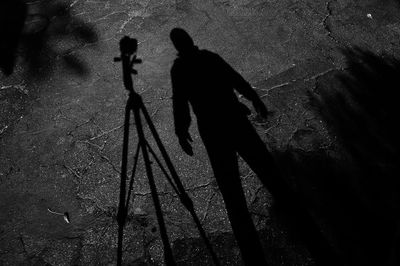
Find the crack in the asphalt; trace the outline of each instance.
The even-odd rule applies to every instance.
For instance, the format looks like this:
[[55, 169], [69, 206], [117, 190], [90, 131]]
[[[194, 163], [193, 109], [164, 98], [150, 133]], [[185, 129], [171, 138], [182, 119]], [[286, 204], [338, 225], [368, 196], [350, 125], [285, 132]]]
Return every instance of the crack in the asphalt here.
[[327, 32], [328, 37], [333, 40], [333, 41], [339, 45], [342, 45], [342, 43], [333, 36], [332, 29], [330, 23], [328, 23], [328, 19], [330, 19], [333, 14], [332, 5], [333, 2], [337, 2], [337, 0], [331, 0], [327, 2], [326, 3], [326, 9], [327, 13], [324, 18], [322, 22], [322, 24]]
[[118, 169], [116, 165], [106, 156], [100, 153], [97, 154], [110, 165], [114, 171], [115, 172], [119, 174], [121, 174], [121, 173]]
[[214, 191], [210, 197], [207, 202], [206, 208], [204, 212], [203, 216], [201, 220], [202, 223], [204, 223], [204, 222], [207, 218], [210, 208], [211, 203], [213, 199], [216, 194], [216, 191]]
[[93, 21], [89, 19], [88, 22], [91, 23], [96, 23], [102, 20], [106, 20], [107, 19], [111, 16], [117, 14], [126, 14], [126, 12], [124, 11], [115, 11], [113, 12], [112, 12], [101, 17], [94, 20]]
[[26, 88], [27, 84], [26, 86], [25, 82], [22, 82], [18, 84], [6, 85], [0, 87], [0, 91], [3, 90], [9, 89], [13, 89], [13, 88], [25, 94], [26, 95], [28, 95], [29, 91]]
[[68, 6], [71, 8], [76, 4], [77, 4], [77, 2], [81, 1], [79, 0], [75, 0]]
[[[75, 131], [79, 128], [89, 123], [93, 122], [93, 121], [95, 117], [94, 116], [90, 118], [77, 125], [75, 125], [74, 129], [69, 130], [67, 133], [68, 136], [72, 136]], [[67, 121], [71, 121], [70, 119], [66, 118]], [[65, 119], [64, 116], [63, 118]], [[61, 110], [60, 111], [61, 113]]]
[[[188, 188], [185, 189], [185, 191], [192, 191], [196, 190], [210, 186], [215, 186], [215, 184], [214, 180], [210, 180], [209, 182]], [[161, 195], [165, 196], [167, 195], [175, 197], [179, 197], [178, 196], [174, 191], [159, 191], [158, 194]], [[139, 191], [132, 193], [136, 196], [150, 196], [151, 194], [151, 192], [150, 191], [146, 191], [142, 192]]]
[[105, 144], [106, 146], [106, 141], [104, 141], [102, 146], [98, 145], [87, 140], [77, 140], [76, 143], [81, 143], [89, 145], [94, 147], [101, 151], [104, 150]]
[[331, 33], [331, 29], [329, 25], [328, 24], [328, 19], [329, 19], [331, 15], [332, 17], [332, 12], [331, 3], [335, 0], [331, 0], [331, 1], [326, 2], [326, 9], [327, 13], [322, 22], [323, 25], [325, 29], [326, 30], [330, 33]]
[[148, 7], [150, 3], [150, 1], [146, 1], [148, 2], [144, 4], [141, 9], [137, 10], [132, 10], [127, 13], [128, 17], [128, 19], [123, 22], [120, 27], [118, 32], [120, 33], [124, 30], [126, 25], [132, 21], [135, 17], [141, 17], [143, 20], [146, 16], [146, 14], [148, 10]]
[[290, 80], [290, 81], [279, 84], [267, 89], [260, 89], [260, 90], [268, 92], [266, 94], [259, 96], [262, 98], [268, 96], [268, 93], [272, 90], [290, 85], [299, 81], [305, 82], [319, 78], [333, 71], [339, 70], [343, 70], [340, 68], [331, 68], [327, 70], [316, 74], [310, 77], [306, 77], [295, 79]]
[[206, 18], [207, 19], [200, 27], [197, 31], [198, 32], [204, 29], [208, 26], [208, 24], [212, 22], [213, 20], [207, 9], [201, 9], [197, 7], [194, 8], [196, 8], [198, 12], [202, 13]]

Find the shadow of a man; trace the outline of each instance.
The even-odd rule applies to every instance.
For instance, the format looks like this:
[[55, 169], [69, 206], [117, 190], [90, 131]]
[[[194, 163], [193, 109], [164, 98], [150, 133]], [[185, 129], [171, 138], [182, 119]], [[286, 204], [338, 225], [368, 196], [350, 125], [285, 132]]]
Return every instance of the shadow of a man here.
[[246, 265], [267, 265], [258, 236], [247, 207], [244, 193], [242, 188], [238, 166], [237, 153], [241, 156], [262, 181], [272, 194], [279, 193], [280, 182], [279, 173], [274, 163], [271, 155], [246, 116], [250, 114], [250, 109], [238, 101], [235, 90], [251, 101], [258, 114], [263, 117], [267, 117], [268, 111], [261, 99], [246, 80], [218, 55], [206, 50], [199, 50], [187, 32], [179, 28], [175, 28], [170, 32], [170, 37], [179, 54], [171, 69], [171, 75], [173, 94], [173, 110], [176, 135], [184, 152], [189, 155], [193, 156], [193, 151], [190, 143], [192, 139], [188, 131], [191, 121], [189, 103], [197, 119], [199, 132], [207, 151], [217, 182], [225, 203], [232, 228], [242, 255], [243, 260]]
[[199, 133], [206, 148], [216, 180], [223, 197], [234, 234], [241, 252], [243, 260], [246, 265], [267, 265], [258, 236], [247, 207], [240, 178], [237, 156], [238, 153], [255, 173], [263, 184], [273, 196], [275, 206], [273, 210], [278, 219], [279, 223], [284, 223], [292, 233], [302, 240], [312, 254], [317, 265], [343, 265], [342, 261], [321, 231], [308, 210], [305, 199], [287, 183], [280, 172], [271, 154], [251, 124], [247, 117], [250, 113], [249, 109], [238, 100], [235, 90], [253, 103], [254, 108], [261, 117], [267, 117], [268, 113], [267, 108], [247, 81], [218, 55], [206, 50], [199, 50], [187, 32], [179, 28], [175, 28], [170, 32], [170, 37], [178, 53], [178, 57], [174, 62], [171, 71], [171, 76], [173, 95], [173, 110], [176, 135], [183, 150], [188, 155], [192, 156], [193, 152], [191, 144], [192, 139], [188, 131], [191, 121], [189, 104], [197, 118]]

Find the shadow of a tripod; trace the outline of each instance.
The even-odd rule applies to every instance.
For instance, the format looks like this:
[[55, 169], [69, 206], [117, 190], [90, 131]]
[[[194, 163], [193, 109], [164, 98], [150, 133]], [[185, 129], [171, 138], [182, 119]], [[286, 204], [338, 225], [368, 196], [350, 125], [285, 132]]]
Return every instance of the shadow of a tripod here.
[[[194, 209], [193, 203], [183, 186], [172, 162], [160, 138], [140, 95], [134, 91], [131, 74], [137, 74], [137, 71], [133, 69], [134, 64], [141, 63], [141, 60], [136, 58], [137, 44], [137, 40], [125, 36], [120, 42], [121, 57], [113, 59], [116, 61], [122, 61], [123, 71], [123, 78], [125, 87], [129, 92], [129, 97], [126, 105], [125, 112], [123, 146], [121, 169], [121, 173], [120, 194], [118, 216], [118, 240], [117, 265], [122, 265], [122, 247], [124, 228], [127, 215], [132, 188], [140, 151], [142, 154], [155, 209], [161, 237], [164, 249], [164, 258], [167, 266], [172, 266], [176, 265], [174, 260], [171, 246], [169, 241], [164, 219], [151, 165], [150, 154], [158, 165], [182, 203], [187, 209], [192, 216], [201, 236], [204, 240], [206, 245], [209, 250], [215, 265], [220, 265], [217, 257]], [[133, 168], [128, 190], [126, 186], [127, 176], [127, 168], [129, 144], [130, 123], [131, 113], [133, 113], [138, 139], [138, 145], [135, 154]], [[165, 163], [166, 168], [147, 141], [143, 129], [142, 114], [146, 124], [147, 124]]]

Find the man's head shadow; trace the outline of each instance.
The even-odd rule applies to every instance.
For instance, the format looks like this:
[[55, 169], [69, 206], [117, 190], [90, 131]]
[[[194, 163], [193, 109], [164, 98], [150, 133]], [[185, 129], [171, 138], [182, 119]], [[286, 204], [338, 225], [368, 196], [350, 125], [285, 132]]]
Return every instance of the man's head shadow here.
[[173, 28], [170, 33], [170, 38], [174, 46], [178, 52], [180, 56], [183, 56], [191, 53], [195, 48], [194, 42], [192, 38], [184, 29], [180, 28]]

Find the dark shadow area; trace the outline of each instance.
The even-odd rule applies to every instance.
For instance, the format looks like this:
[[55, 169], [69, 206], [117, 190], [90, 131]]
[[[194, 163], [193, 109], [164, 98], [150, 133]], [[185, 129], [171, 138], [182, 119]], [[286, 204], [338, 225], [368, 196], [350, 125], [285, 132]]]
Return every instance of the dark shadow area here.
[[399, 265], [399, 178], [400, 174], [399, 147], [397, 124], [399, 117], [398, 101], [400, 94], [400, 61], [390, 56], [378, 55], [356, 48], [343, 51], [347, 61], [347, 68], [343, 71], [338, 71], [318, 79], [316, 89], [310, 93], [310, 108], [320, 115], [336, 140], [330, 147], [319, 151], [289, 150], [283, 154], [278, 155], [282, 168], [287, 170], [286, 175], [296, 182], [303, 195], [307, 195], [309, 202], [314, 202], [312, 208], [318, 221], [347, 265]]
[[314, 257], [318, 265], [340, 265], [325, 238], [321, 233], [305, 206], [303, 199], [288, 184], [281, 174], [272, 156], [248, 119], [250, 111], [245, 105], [239, 102], [234, 90], [241, 94], [253, 104], [254, 108], [260, 116], [266, 118], [269, 113], [260, 98], [247, 81], [218, 55], [206, 50], [200, 50], [195, 46], [190, 36], [183, 29], [173, 29], [170, 36], [175, 47], [179, 53], [171, 70], [175, 131], [183, 151], [189, 155], [194, 155], [190, 142], [191, 138], [188, 130], [191, 122], [190, 111], [190, 105], [197, 118], [199, 132], [208, 154], [214, 174], [225, 203], [229, 219], [245, 265], [268, 265], [256, 230], [248, 210], [239, 174], [237, 154], [241, 156], [256, 174], [264, 185], [273, 196], [275, 203], [274, 211], [280, 216], [290, 217], [286, 221], [296, 221], [291, 224], [293, 235], [302, 240], [307, 246]]
[[[330, 144], [315, 150], [303, 150], [290, 145], [285, 152], [272, 151], [275, 159], [288, 186], [278, 192], [271, 190], [277, 203], [273, 208], [271, 218], [277, 227], [287, 231], [291, 240], [304, 242], [319, 265], [329, 265], [330, 256], [326, 249], [319, 249], [320, 238], [313, 236], [313, 224], [317, 225], [324, 239], [340, 258], [330, 265], [399, 265], [400, 244], [399, 223], [399, 178], [400, 174], [399, 153], [400, 145], [397, 130], [397, 123], [399, 115], [398, 102], [400, 91], [400, 60], [387, 55], [377, 55], [372, 52], [356, 48], [343, 50], [347, 60], [347, 67], [343, 70], [334, 71], [318, 78], [315, 89], [310, 92], [309, 108], [318, 115], [327, 125], [333, 140]], [[215, 129], [221, 130], [220, 141], [213, 144], [216, 154], [223, 156], [226, 151], [225, 142], [233, 140], [242, 129], [239, 118], [232, 119], [229, 113], [223, 113], [222, 107], [227, 106], [224, 101], [220, 106], [223, 117], [214, 111], [215, 122], [207, 134], [216, 134]], [[264, 252], [270, 265], [293, 265], [301, 260], [290, 260], [282, 249], [277, 249], [276, 233], [260, 232]], [[185, 264], [191, 261], [210, 261], [206, 254], [196, 250], [204, 250], [198, 240], [184, 240], [174, 243], [174, 249]], [[239, 240], [234, 228], [235, 236], [215, 236], [212, 241], [220, 247], [219, 256], [223, 258], [223, 262], [242, 265], [230, 246], [219, 242], [217, 238], [223, 239], [233, 237]], [[203, 94], [202, 100], [212, 102], [215, 97], [215, 90]], [[199, 85], [186, 86], [186, 91], [194, 87], [205, 91], [208, 87], [200, 82]], [[233, 184], [229, 180], [224, 183], [219, 180], [219, 186], [225, 186], [228, 191]], [[191, 66], [199, 72], [206, 66], [199, 63]], [[305, 209], [311, 213], [311, 222], [304, 218]], [[253, 240], [247, 240], [248, 247], [254, 248]], [[269, 223], [265, 227], [268, 231], [275, 227]], [[213, 105], [209, 104], [204, 112], [209, 112]], [[235, 194], [236, 200], [241, 200], [242, 195]], [[229, 262], [229, 258], [236, 258], [236, 262]], [[271, 184], [265, 182], [267, 189], [271, 188]], [[186, 125], [190, 125], [190, 119], [186, 118]], [[193, 245], [199, 248], [184, 248]], [[186, 76], [192, 82], [194, 77]], [[236, 219], [241, 220], [230, 215], [230, 219]], [[279, 201], [284, 197], [283, 204]]]
[[[305, 250], [300, 248], [300, 246], [293, 246], [293, 243], [289, 243], [285, 238], [287, 238], [286, 234], [270, 223], [266, 228], [258, 232], [261, 240], [263, 249], [268, 265], [274, 266], [315, 265], [314, 261], [310, 260], [309, 253]], [[200, 238], [186, 238], [174, 241], [173, 247], [176, 258], [177, 265], [213, 265], [210, 255], [209, 255], [203, 242]], [[228, 265], [237, 266], [244, 265], [240, 252], [237, 246], [234, 234], [230, 233], [223, 233], [219, 232], [210, 235], [210, 239], [214, 246], [218, 248], [217, 253], [221, 265]]]
[[18, 58], [21, 58], [23, 69], [27, 71], [30, 76], [37, 79], [43, 78], [52, 73], [56, 67], [57, 60], [62, 60], [62, 67], [71, 72], [78, 75], [84, 75], [88, 73], [89, 69], [87, 64], [79, 56], [76, 51], [85, 45], [95, 43], [98, 39], [97, 34], [92, 26], [71, 15], [71, 6], [67, 3], [56, 1], [1, 0], [0, 5], [0, 69], [7, 76], [12, 74], [18, 61]]
[[1, 40], [0, 45], [0, 67], [2, 71], [6, 76], [12, 74], [14, 68], [17, 50], [22, 33], [24, 27], [27, 14], [27, 9], [26, 4], [21, 1], [4, 0], [0, 4], [0, 36]]

